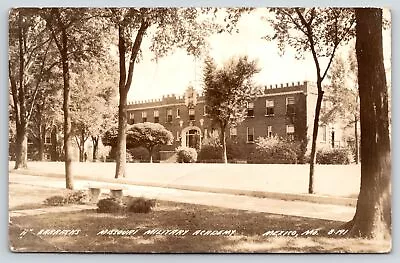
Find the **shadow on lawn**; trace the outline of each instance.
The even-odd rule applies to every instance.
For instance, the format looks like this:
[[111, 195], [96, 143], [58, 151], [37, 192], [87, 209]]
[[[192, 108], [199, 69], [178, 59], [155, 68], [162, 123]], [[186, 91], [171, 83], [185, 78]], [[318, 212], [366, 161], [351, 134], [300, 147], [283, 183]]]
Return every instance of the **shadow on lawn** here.
[[[386, 251], [381, 244], [375, 244], [367, 241], [346, 239], [339, 235], [333, 236], [327, 234], [330, 229], [338, 229], [342, 223], [333, 221], [254, 212], [178, 203], [159, 201], [155, 209], [147, 214], [122, 213], [116, 214], [104, 214], [91, 210], [67, 213], [49, 214], [11, 218], [10, 230], [10, 245], [14, 251], [56, 252], [61, 251], [75, 252], [143, 253], [149, 252], [168, 253], [215, 253], [242, 252], [246, 253], [303, 252], [307, 253], [316, 252], [371, 252]], [[70, 236], [56, 235], [37, 235], [43, 229], [80, 229], [79, 234]], [[197, 230], [236, 230], [235, 234], [231, 236], [210, 236], [192, 235]], [[154, 229], [163, 230], [190, 230], [183, 236], [176, 236], [151, 234], [143, 235], [146, 231]], [[297, 231], [299, 237], [285, 237], [263, 236], [268, 230], [286, 230]], [[102, 230], [138, 230], [134, 235], [125, 235], [99, 234]], [[318, 236], [300, 236], [303, 231], [320, 228]], [[30, 233], [24, 237], [20, 238], [20, 234], [23, 229], [33, 229]]]

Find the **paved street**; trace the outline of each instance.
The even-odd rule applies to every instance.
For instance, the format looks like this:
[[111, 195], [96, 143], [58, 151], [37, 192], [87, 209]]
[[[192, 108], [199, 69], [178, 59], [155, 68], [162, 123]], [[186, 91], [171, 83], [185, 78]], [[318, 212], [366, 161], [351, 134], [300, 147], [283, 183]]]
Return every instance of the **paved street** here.
[[[271, 213], [316, 218], [341, 221], [345, 222], [351, 219], [355, 211], [355, 207], [326, 204], [321, 204], [299, 201], [286, 201], [275, 199], [215, 193], [182, 190], [170, 188], [131, 185], [123, 184], [125, 195], [142, 196], [148, 198], [156, 198], [156, 199], [205, 205], [236, 209]], [[9, 173], [9, 183], [65, 189], [65, 182], [64, 178], [55, 177], [33, 176], [14, 173]], [[75, 179], [75, 189], [88, 189], [89, 184], [96, 184], [94, 180]]]

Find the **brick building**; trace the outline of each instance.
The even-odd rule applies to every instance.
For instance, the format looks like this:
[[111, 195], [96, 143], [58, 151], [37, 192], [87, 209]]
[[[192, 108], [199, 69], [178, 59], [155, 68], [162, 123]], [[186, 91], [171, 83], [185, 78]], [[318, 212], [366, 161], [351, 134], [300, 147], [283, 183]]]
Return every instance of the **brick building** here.
[[[274, 85], [266, 86], [264, 92], [253, 101], [248, 103], [247, 118], [237, 127], [230, 127], [227, 136], [229, 138], [245, 144], [243, 150], [254, 148], [254, 142], [259, 137], [272, 136], [287, 137], [299, 141], [306, 140], [310, 146], [317, 93], [316, 85], [310, 82]], [[178, 97], [174, 95], [163, 96], [162, 99], [139, 101], [128, 103], [127, 114], [129, 124], [144, 122], [153, 122], [160, 123], [174, 135], [174, 143], [170, 146], [165, 146], [160, 150], [172, 150], [181, 145], [196, 148], [201, 148], [201, 141], [212, 133], [218, 133], [218, 127], [213, 125], [212, 121], [207, 114], [204, 95], [198, 93], [193, 87], [189, 87], [183, 95]], [[327, 127], [321, 127], [321, 132], [326, 136], [318, 135], [327, 142]]]

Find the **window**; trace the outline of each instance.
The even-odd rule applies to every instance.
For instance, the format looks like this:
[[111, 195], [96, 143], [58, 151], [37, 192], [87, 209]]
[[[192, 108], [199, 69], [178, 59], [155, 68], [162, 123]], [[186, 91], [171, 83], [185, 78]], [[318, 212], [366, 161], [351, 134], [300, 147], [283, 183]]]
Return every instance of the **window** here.
[[272, 137], [272, 126], [267, 126], [267, 135], [268, 137]]
[[286, 100], [286, 114], [289, 115], [295, 115], [295, 101], [294, 97], [287, 97]]
[[142, 122], [147, 122], [147, 112], [142, 112]]
[[233, 139], [237, 138], [237, 128], [236, 127], [232, 127], [231, 129], [230, 127], [230, 135], [231, 139]]
[[180, 118], [180, 110], [178, 107], [176, 110], [176, 118]]
[[247, 127], [247, 142], [249, 143], [253, 143], [254, 141], [254, 128], [251, 128]]
[[51, 137], [47, 135], [46, 134], [45, 140], [45, 144], [51, 144]]
[[189, 120], [195, 120], [195, 110], [193, 109], [189, 109]]
[[254, 103], [252, 102], [248, 102], [247, 107], [247, 116], [250, 117], [254, 117]]
[[172, 109], [167, 109], [167, 122], [172, 122]]
[[208, 115], [208, 106], [206, 105], [204, 105], [203, 109], [203, 113], [204, 117], [206, 115]]
[[159, 123], [159, 112], [160, 111], [156, 110], [154, 112], [154, 123]]
[[266, 100], [266, 116], [273, 116], [274, 114], [274, 101], [272, 100]]
[[294, 140], [294, 134], [295, 130], [294, 125], [291, 124], [286, 126], [286, 131], [287, 135], [290, 140]]
[[130, 124], [134, 124], [134, 113], [132, 112], [129, 113], [129, 118], [128, 123]]

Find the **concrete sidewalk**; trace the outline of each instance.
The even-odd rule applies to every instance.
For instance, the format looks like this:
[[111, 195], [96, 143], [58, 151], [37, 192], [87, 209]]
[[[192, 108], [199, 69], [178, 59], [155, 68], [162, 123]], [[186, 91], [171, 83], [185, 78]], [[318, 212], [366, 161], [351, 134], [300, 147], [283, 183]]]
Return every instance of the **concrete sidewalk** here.
[[[123, 185], [125, 195], [140, 196], [162, 200], [220, 207], [233, 209], [253, 211], [295, 216], [332, 220], [345, 222], [351, 220], [355, 212], [355, 208], [351, 206], [312, 203], [303, 201], [289, 201], [267, 198], [263, 198], [217, 193], [184, 190], [169, 188], [145, 186], [138, 186], [127, 184], [115, 183], [115, 185]], [[9, 173], [9, 180], [10, 183], [65, 189], [65, 182], [64, 178], [26, 175], [14, 173]], [[75, 189], [80, 190], [87, 190], [89, 185], [98, 182], [93, 180], [83, 180], [75, 177]]]
[[[356, 202], [355, 196], [359, 189], [359, 166], [317, 166], [315, 178], [315, 195], [306, 194], [308, 187], [308, 166], [302, 165], [275, 165], [203, 164], [127, 164], [127, 178], [113, 179], [114, 163], [73, 163], [74, 178], [82, 180], [91, 180], [110, 183], [119, 183], [131, 185], [170, 188], [184, 190], [260, 197], [290, 201], [294, 200], [328, 204], [355, 206]], [[64, 178], [64, 168], [63, 163], [45, 162], [30, 162], [28, 170], [10, 170], [10, 173], [44, 176], [54, 178]]]

